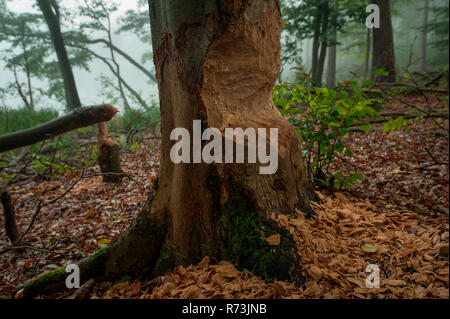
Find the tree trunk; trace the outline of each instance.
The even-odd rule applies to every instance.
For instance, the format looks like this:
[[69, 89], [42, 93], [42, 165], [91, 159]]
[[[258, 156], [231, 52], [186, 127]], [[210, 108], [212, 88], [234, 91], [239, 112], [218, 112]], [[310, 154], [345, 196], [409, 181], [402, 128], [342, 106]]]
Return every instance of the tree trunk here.
[[429, 4], [429, 0], [424, 0], [424, 5], [422, 13], [422, 28], [420, 38], [420, 44], [419, 71], [423, 73], [426, 72], [426, 60], [427, 38], [427, 32], [428, 16]]
[[320, 87], [322, 86], [322, 81], [325, 62], [328, 44], [328, 38], [327, 40], [328, 35], [329, 13], [329, 2], [327, 1], [321, 5], [320, 9], [322, 17], [321, 21], [322, 27], [321, 25], [320, 39], [321, 37], [320, 46], [320, 55], [317, 63], [316, 72], [313, 78], [314, 84], [315, 86]]
[[[70, 110], [80, 108], [81, 104], [71, 66], [70, 62], [67, 55], [66, 49], [60, 28], [59, 11], [56, 1], [47, 0], [38, 0], [39, 6], [45, 17], [57, 55], [60, 68], [63, 78], [67, 108]], [[122, 176], [122, 170], [120, 166], [119, 149], [119, 145], [112, 140], [108, 135], [105, 123], [100, 123], [98, 135], [99, 163], [101, 171], [104, 174], [102, 180], [110, 182], [119, 182]], [[117, 75], [121, 94], [123, 98], [126, 108], [130, 108], [127, 100], [122, 88], [119, 65], [115, 62], [113, 50], [110, 46], [112, 59], [116, 65], [117, 71]], [[108, 32], [109, 42], [112, 44], [111, 34]], [[108, 30], [110, 31], [110, 23]]]
[[371, 43], [371, 29], [369, 28], [367, 28], [366, 43], [366, 48], [365, 63], [364, 78], [368, 78], [370, 65], [370, 61]]
[[395, 61], [393, 31], [390, 8], [390, 0], [371, 0], [371, 3], [379, 6], [380, 12], [380, 28], [373, 28], [373, 42], [372, 65], [372, 70], [383, 69], [390, 73], [387, 77], [380, 75], [375, 77], [375, 82], [396, 82], [396, 76]]
[[12, 203], [11, 197], [7, 190], [0, 190], [0, 201], [3, 207], [4, 215], [5, 216], [4, 225], [5, 231], [12, 244], [16, 243], [19, 238], [20, 238], [20, 234], [17, 228], [15, 217], [15, 212], [14, 207]]
[[320, 33], [321, 19], [322, 15], [320, 10], [321, 9], [317, 8], [317, 13], [314, 18], [314, 30], [313, 41], [311, 59], [311, 78], [314, 82], [315, 77], [316, 79], [318, 61], [319, 57], [320, 41]]
[[98, 157], [98, 163], [103, 177], [103, 181], [111, 183], [119, 183], [124, 175], [120, 163], [120, 145], [109, 137], [108, 129], [107, 128], [105, 122], [100, 122], [98, 125], [98, 148], [99, 152]]
[[[154, 275], [162, 273], [179, 264], [186, 265], [198, 262], [205, 255], [232, 261], [241, 269], [245, 268], [262, 277], [302, 283], [301, 264], [293, 238], [287, 230], [279, 226], [273, 219], [277, 214], [296, 214], [301, 211], [311, 217], [313, 213], [308, 201], [315, 196], [306, 179], [299, 141], [295, 130], [278, 111], [272, 102], [272, 89], [280, 69], [280, 13], [279, 2], [275, 0], [233, 1], [149, 0], [154, 59], [160, 96], [162, 140], [160, 174], [144, 208], [127, 232], [105, 248], [79, 263], [82, 282], [94, 277], [115, 278], [128, 274], [141, 274], [144, 267]], [[194, 135], [193, 120], [201, 120], [202, 128], [217, 128], [223, 138], [224, 128], [278, 128], [278, 170], [273, 174], [259, 174], [260, 163], [210, 163], [173, 163], [170, 158], [171, 148], [176, 143], [169, 138], [173, 129], [184, 128]], [[38, 280], [24, 286], [24, 296], [30, 296], [43, 282]], [[51, 283], [61, 282], [64, 274], [62, 269], [54, 272]], [[273, 235], [281, 239], [272, 246], [264, 239]], [[201, 146], [191, 141], [191, 148], [198, 151]], [[248, 152], [249, 143], [243, 143]]]
[[78, 95], [75, 81], [69, 59], [68, 58], [63, 38], [61, 33], [58, 8], [56, 6], [56, 2], [49, 0], [38, 0], [39, 7], [43, 13], [49, 29], [52, 41], [54, 45], [63, 79], [64, 84], [66, 101], [68, 110], [73, 110], [78, 107], [81, 107], [81, 102]]
[[336, 65], [337, 43], [337, 31], [336, 29], [338, 9], [337, 6], [337, 0], [333, 1], [332, 22], [331, 24], [334, 29], [330, 39], [331, 44], [328, 49], [327, 80], [327, 88], [335, 88], [336, 84]]

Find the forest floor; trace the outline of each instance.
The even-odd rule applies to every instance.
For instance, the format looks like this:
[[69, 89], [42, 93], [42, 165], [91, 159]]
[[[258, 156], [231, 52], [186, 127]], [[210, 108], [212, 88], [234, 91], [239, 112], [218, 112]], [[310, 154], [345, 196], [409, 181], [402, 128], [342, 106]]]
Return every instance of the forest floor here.
[[[411, 123], [409, 132], [382, 133], [382, 124], [378, 124], [367, 134], [352, 132], [347, 140], [355, 154], [351, 160], [338, 160], [332, 169], [361, 173], [365, 180], [356, 184], [351, 191], [317, 190], [321, 202], [312, 204], [317, 216], [306, 220], [301, 211], [292, 216], [280, 215], [273, 217], [294, 236], [303, 265], [305, 284], [300, 288], [286, 282], [267, 283], [245, 270], [240, 271], [227, 261], [219, 261], [206, 257], [198, 264], [186, 268], [181, 266], [151, 281], [138, 279], [130, 281], [126, 278], [116, 283], [97, 283], [87, 292], [86, 298], [443, 298], [449, 298], [449, 265], [448, 261], [449, 231], [448, 215], [449, 173], [449, 161], [449, 138], [440, 133], [433, 120], [427, 119]], [[61, 199], [42, 209], [23, 241], [31, 247], [20, 251], [4, 251], [9, 245], [4, 228], [0, 229], [0, 295], [8, 296], [27, 280], [47, 271], [78, 261], [119, 236], [133, 220], [145, 202], [147, 192], [158, 173], [159, 153], [159, 140], [145, 138], [142, 145], [121, 155], [123, 168], [131, 178], [125, 178], [120, 185], [103, 184], [96, 168], [88, 168], [80, 181], [81, 171], [64, 174], [50, 180], [37, 175], [13, 186], [10, 190], [16, 210], [18, 229], [26, 229], [39, 201], [48, 201], [59, 196], [77, 181], [76, 185]], [[366, 266], [376, 264], [380, 270], [380, 288], [366, 288]], [[403, 106], [395, 100], [389, 100], [384, 111], [403, 112]], [[69, 298], [74, 290], [65, 289], [45, 298]], [[419, 96], [410, 95], [403, 97], [411, 103], [424, 103]], [[439, 125], [448, 128], [448, 120], [437, 120]], [[0, 214], [0, 225], [5, 221]]]

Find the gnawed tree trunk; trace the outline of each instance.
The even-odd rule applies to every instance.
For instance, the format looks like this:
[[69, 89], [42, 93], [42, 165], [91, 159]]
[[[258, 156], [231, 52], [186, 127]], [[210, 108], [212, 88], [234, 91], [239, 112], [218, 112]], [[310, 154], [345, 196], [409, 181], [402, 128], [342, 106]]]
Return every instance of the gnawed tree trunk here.
[[98, 125], [98, 162], [103, 178], [104, 182], [116, 183], [120, 182], [123, 176], [123, 172], [120, 163], [120, 145], [109, 137], [108, 129], [105, 122], [99, 122]]
[[[198, 262], [205, 255], [232, 261], [241, 269], [246, 268], [263, 277], [302, 283], [300, 259], [293, 239], [288, 231], [279, 227], [271, 216], [281, 213], [292, 214], [301, 211], [309, 216], [313, 214], [308, 201], [315, 195], [306, 180], [299, 142], [295, 129], [279, 113], [272, 102], [272, 89], [280, 70], [280, 13], [279, 2], [275, 0], [232, 0], [223, 1], [149, 0], [155, 64], [160, 96], [162, 140], [160, 173], [155, 188], [144, 208], [128, 231], [111, 244], [79, 263], [82, 282], [94, 278], [115, 278], [128, 274], [137, 274], [147, 267], [153, 275], [162, 273], [179, 264], [186, 265]], [[218, 128], [223, 136], [225, 128], [278, 128], [278, 170], [272, 175], [259, 175], [260, 163], [252, 164], [186, 163], [174, 164], [170, 158], [171, 147], [176, 143], [169, 138], [173, 128], [186, 128], [193, 136], [193, 120], [202, 120], [202, 128], [210, 127]], [[63, 285], [64, 269], [59, 269], [25, 285], [22, 296], [30, 296], [46, 287]], [[279, 244], [271, 247], [265, 239], [274, 234], [280, 234]]]
[[396, 82], [396, 76], [395, 61], [393, 31], [390, 8], [390, 0], [371, 0], [371, 3], [379, 6], [380, 12], [380, 28], [373, 28], [372, 31], [373, 44], [372, 63], [372, 70], [373, 72], [378, 69], [383, 69], [390, 73], [387, 77], [380, 75], [375, 77], [375, 82]]

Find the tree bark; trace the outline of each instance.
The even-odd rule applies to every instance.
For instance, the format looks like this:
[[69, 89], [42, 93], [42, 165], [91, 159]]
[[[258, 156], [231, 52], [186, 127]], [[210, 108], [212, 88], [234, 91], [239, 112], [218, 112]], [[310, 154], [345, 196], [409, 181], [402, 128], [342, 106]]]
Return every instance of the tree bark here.
[[368, 78], [370, 65], [370, 61], [371, 43], [371, 32], [372, 32], [370, 28], [367, 28], [366, 43], [366, 50], [365, 61], [364, 78]]
[[11, 197], [7, 190], [0, 190], [0, 201], [3, 207], [4, 215], [5, 216], [4, 225], [7, 236], [13, 245], [20, 237], [20, 233], [17, 228], [15, 217], [15, 212], [14, 207], [12, 204]]
[[0, 137], [0, 153], [39, 142], [79, 128], [89, 126], [104, 121], [109, 121], [117, 111], [113, 106], [106, 104], [104, 105], [81, 108], [67, 115], [29, 129], [19, 131], [2, 135]]
[[105, 122], [100, 122], [98, 125], [98, 146], [99, 150], [98, 159], [98, 163], [101, 170], [104, 182], [115, 183], [119, 183], [124, 175], [120, 163], [120, 145], [109, 137], [109, 134]]
[[373, 28], [373, 42], [372, 65], [372, 71], [379, 69], [383, 69], [390, 74], [386, 77], [382, 75], [375, 76], [375, 82], [396, 82], [396, 76], [395, 61], [393, 31], [390, 8], [390, 0], [371, 0], [371, 3], [379, 6], [380, 12], [380, 28]]
[[[232, 261], [241, 269], [245, 268], [264, 278], [289, 280], [299, 284], [303, 282], [300, 259], [292, 235], [285, 229], [280, 227], [272, 218], [278, 214], [295, 214], [302, 212], [310, 216], [314, 213], [308, 204], [314, 194], [306, 179], [297, 132], [278, 111], [272, 101], [272, 89], [280, 69], [280, 9], [278, 0], [243, 0], [224, 1], [208, 0], [201, 2], [193, 0], [149, 0], [150, 15], [155, 65], [160, 97], [162, 142], [159, 176], [143, 210], [125, 234], [92, 256], [80, 262], [81, 282], [93, 278], [117, 278], [127, 274], [140, 274], [144, 268], [154, 275], [162, 273], [179, 264], [186, 265], [198, 262], [205, 255]], [[272, 175], [259, 175], [259, 163], [226, 164], [216, 163], [173, 163], [170, 158], [171, 147], [176, 143], [169, 138], [174, 128], [185, 128], [193, 135], [193, 120], [201, 120], [203, 129], [209, 127], [218, 128], [223, 137], [225, 128], [278, 128], [278, 170]], [[22, 295], [31, 296], [46, 282], [52, 286], [63, 284], [64, 273], [62, 269], [25, 285]], [[280, 234], [280, 244], [270, 247], [265, 239], [272, 234]]]
[[320, 39], [321, 37], [320, 44], [320, 53], [319, 58], [317, 64], [316, 72], [313, 78], [315, 86], [320, 87], [322, 86], [322, 81], [325, 62], [327, 52], [328, 42], [328, 38], [327, 40], [328, 35], [329, 15], [329, 1], [325, 1], [320, 7], [322, 17], [321, 25], [322, 23], [320, 34], [321, 34]]
[[[328, 49], [328, 54], [327, 77], [327, 87], [333, 89], [336, 85], [336, 65], [337, 43], [337, 31], [338, 30], [334, 29], [330, 39], [331, 44]], [[336, 23], [337, 25], [337, 13], [338, 15], [337, 1], [335, 0], [333, 3], [333, 8], [331, 22], [332, 28], [337, 28]]]
[[38, 0], [39, 6], [44, 16], [48, 26], [53, 44], [54, 45], [62, 75], [64, 84], [66, 101], [68, 110], [73, 110], [76, 108], [81, 107], [81, 102], [78, 95], [75, 81], [70, 63], [64, 43], [64, 40], [61, 33], [58, 8], [57, 9], [56, 2], [49, 0]]

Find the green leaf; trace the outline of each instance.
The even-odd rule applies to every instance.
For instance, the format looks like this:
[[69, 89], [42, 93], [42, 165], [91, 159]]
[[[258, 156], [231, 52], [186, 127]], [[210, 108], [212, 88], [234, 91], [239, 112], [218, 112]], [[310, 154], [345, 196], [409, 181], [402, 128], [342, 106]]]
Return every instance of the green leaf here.
[[369, 253], [373, 253], [377, 252], [377, 246], [372, 244], [365, 244], [360, 248], [365, 252]]

